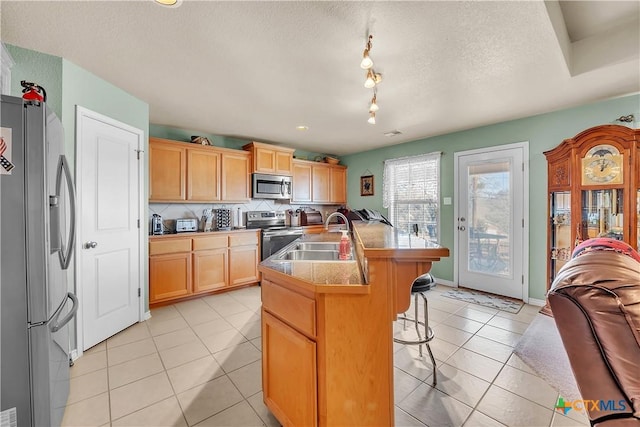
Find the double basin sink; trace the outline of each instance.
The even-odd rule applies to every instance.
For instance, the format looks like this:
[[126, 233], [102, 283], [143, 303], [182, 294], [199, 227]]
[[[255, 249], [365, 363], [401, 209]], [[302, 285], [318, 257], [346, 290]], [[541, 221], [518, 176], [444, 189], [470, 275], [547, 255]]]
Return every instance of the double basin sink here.
[[[295, 261], [344, 261], [339, 259], [339, 242], [295, 242], [294, 244], [287, 248], [279, 255], [275, 257], [274, 261], [284, 261], [288, 262]], [[347, 260], [353, 260], [353, 251], [351, 251]]]

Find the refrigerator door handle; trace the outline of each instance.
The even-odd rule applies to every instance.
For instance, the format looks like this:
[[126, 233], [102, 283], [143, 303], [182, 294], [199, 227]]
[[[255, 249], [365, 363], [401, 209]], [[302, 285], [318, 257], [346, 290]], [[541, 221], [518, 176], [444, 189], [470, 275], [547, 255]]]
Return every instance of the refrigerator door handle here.
[[[75, 243], [76, 221], [75, 192], [68, 164], [65, 155], [60, 155], [60, 157], [56, 180], [56, 192], [59, 197], [61, 192], [62, 174], [64, 173], [65, 178], [69, 195], [70, 223], [70, 229], [65, 254], [65, 247], [61, 246], [59, 253], [59, 257], [62, 269], [66, 270], [69, 266]], [[58, 224], [59, 229], [62, 229], [62, 224]]]
[[66, 325], [76, 314], [79, 305], [77, 297], [71, 292], [67, 292], [67, 298], [72, 300], [73, 305], [69, 313], [63, 318], [59, 320], [57, 318], [61, 312], [65, 304], [62, 304], [55, 314], [53, 320], [55, 320], [55, 323], [50, 325], [51, 332], [56, 332]]

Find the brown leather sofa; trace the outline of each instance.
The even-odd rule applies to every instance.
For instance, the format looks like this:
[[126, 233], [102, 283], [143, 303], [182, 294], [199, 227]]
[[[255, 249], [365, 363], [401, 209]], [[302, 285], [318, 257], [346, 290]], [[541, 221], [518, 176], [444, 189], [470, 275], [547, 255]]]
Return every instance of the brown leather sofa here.
[[628, 255], [613, 251], [589, 251], [573, 258], [561, 269], [548, 294], [548, 300], [583, 400], [605, 402], [595, 404], [591, 402], [581, 403], [585, 409], [592, 425], [604, 427], [621, 426], [640, 427], [640, 263]]

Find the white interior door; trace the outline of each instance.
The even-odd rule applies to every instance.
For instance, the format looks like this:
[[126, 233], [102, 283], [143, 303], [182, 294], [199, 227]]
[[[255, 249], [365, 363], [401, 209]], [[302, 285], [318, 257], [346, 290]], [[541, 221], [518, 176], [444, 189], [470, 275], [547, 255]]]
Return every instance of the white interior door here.
[[78, 242], [79, 269], [77, 283], [80, 290], [82, 342], [82, 350], [87, 349], [113, 335], [141, 319], [140, 292], [142, 285], [140, 278], [140, 169], [139, 154], [143, 135], [142, 131], [82, 108], [78, 106], [77, 117], [77, 130], [78, 186], [80, 222]]
[[458, 243], [456, 248], [458, 264], [458, 282], [460, 286], [520, 299], [527, 299], [529, 294], [525, 290], [525, 265], [526, 257], [525, 208], [527, 193], [524, 168], [525, 146], [510, 146], [504, 147], [496, 147], [480, 151], [456, 153], [457, 179], [457, 225]]

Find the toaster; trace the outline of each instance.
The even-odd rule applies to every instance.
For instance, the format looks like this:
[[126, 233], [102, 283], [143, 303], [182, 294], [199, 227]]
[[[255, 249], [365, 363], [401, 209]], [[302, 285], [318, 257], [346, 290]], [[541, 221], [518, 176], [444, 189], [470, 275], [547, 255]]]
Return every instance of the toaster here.
[[198, 223], [197, 219], [193, 218], [187, 218], [183, 219], [176, 219], [176, 233], [187, 232], [196, 232], [198, 227]]
[[323, 224], [322, 216], [321, 212], [317, 211], [307, 211], [305, 212], [306, 220], [304, 225], [314, 225]]

